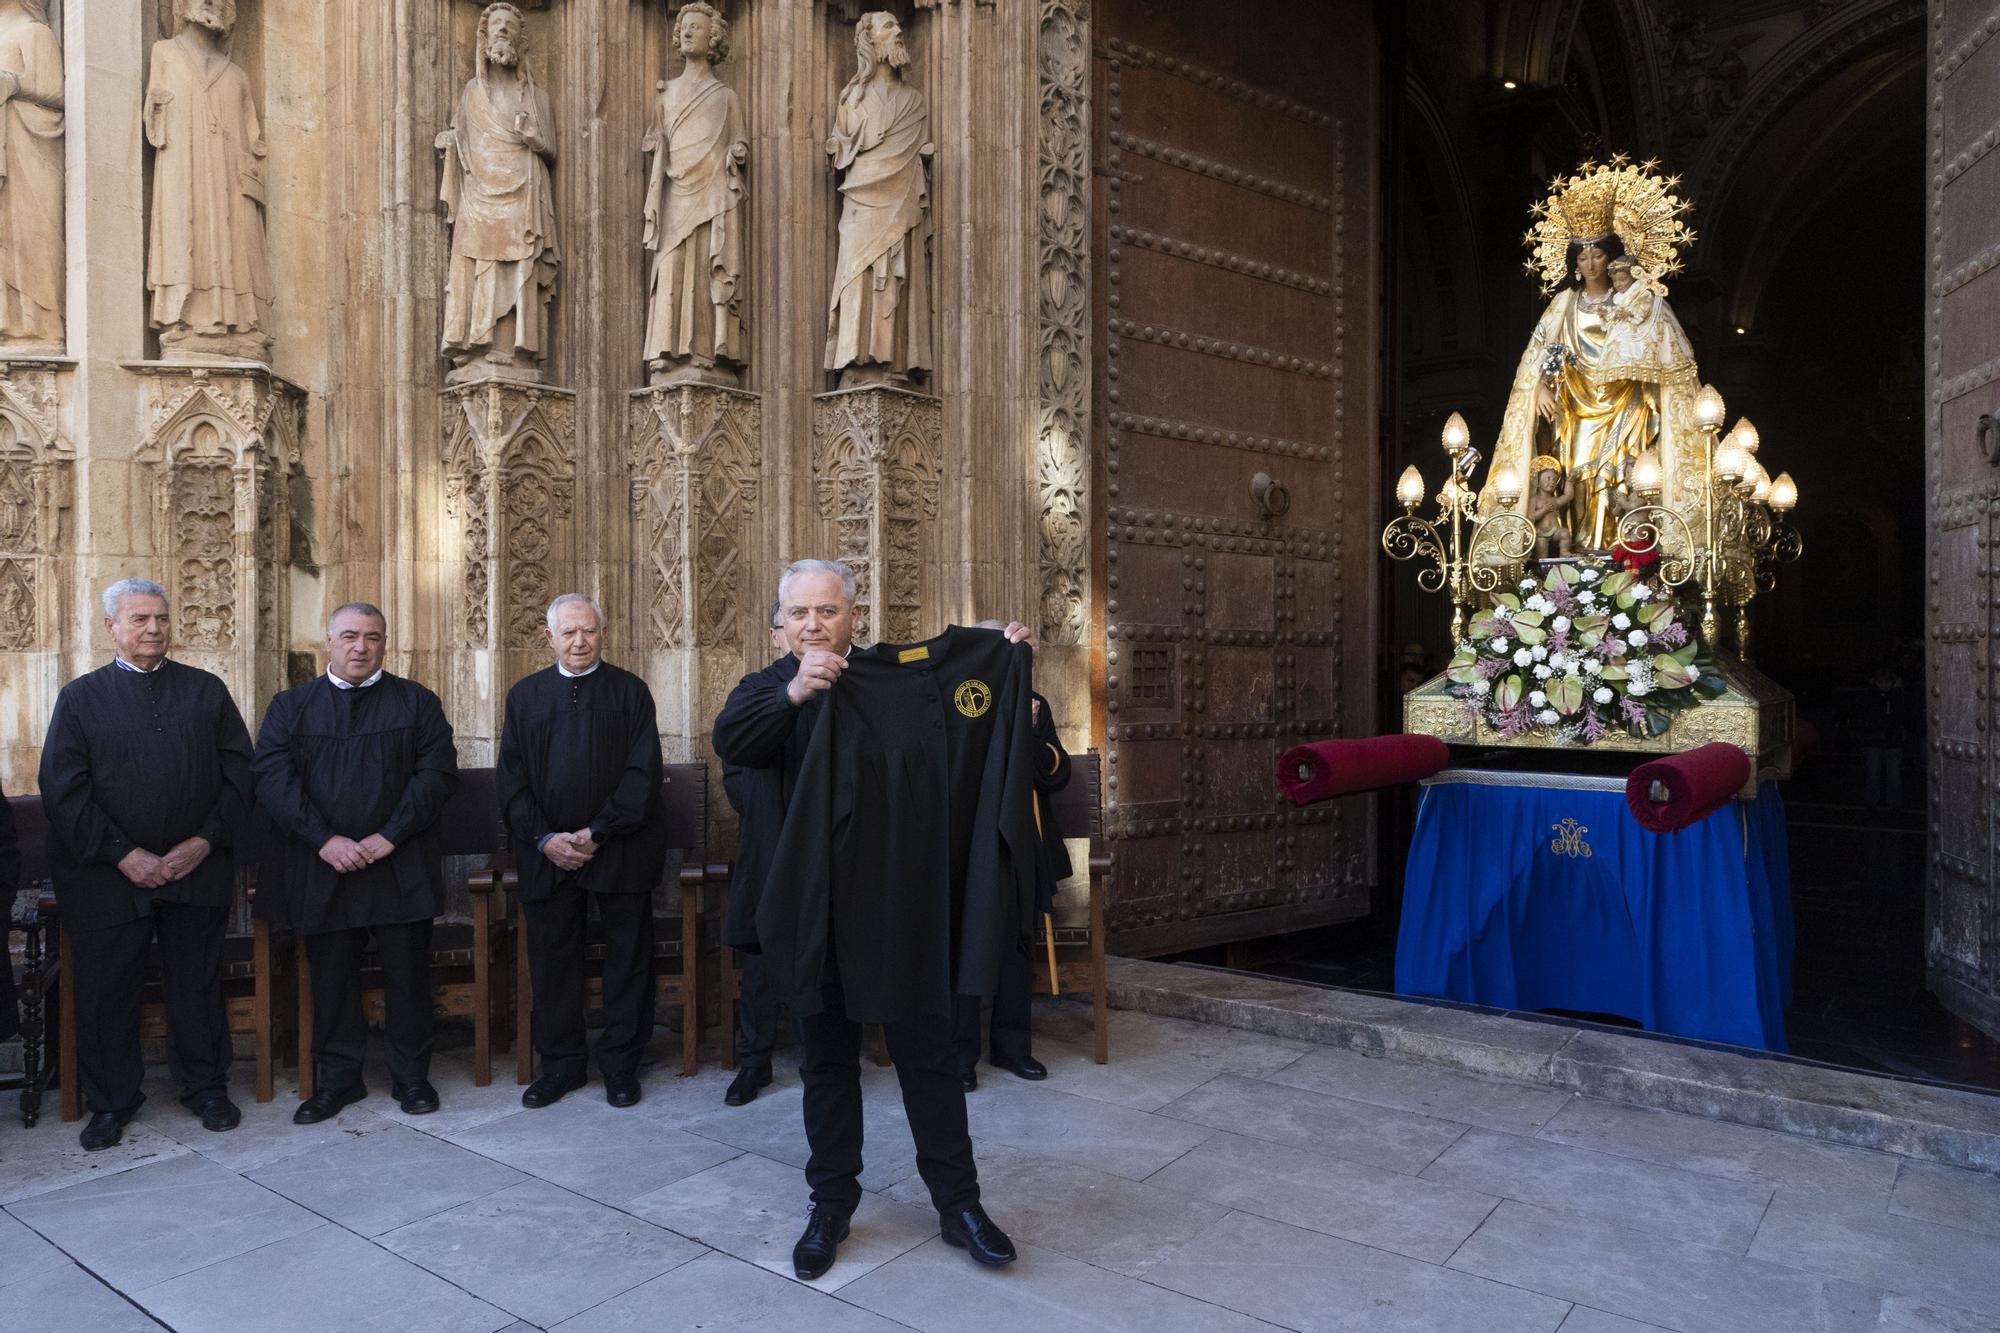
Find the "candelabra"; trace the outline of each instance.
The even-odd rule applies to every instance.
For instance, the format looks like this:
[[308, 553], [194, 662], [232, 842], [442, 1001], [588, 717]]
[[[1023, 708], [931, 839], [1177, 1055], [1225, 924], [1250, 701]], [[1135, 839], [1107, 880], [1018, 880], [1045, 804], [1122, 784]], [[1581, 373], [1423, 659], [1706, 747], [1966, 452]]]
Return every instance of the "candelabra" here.
[[1523, 479], [1511, 469], [1502, 469], [1489, 476], [1489, 488], [1499, 509], [1482, 517], [1479, 498], [1470, 481], [1483, 455], [1471, 445], [1464, 418], [1453, 412], [1444, 429], [1441, 442], [1450, 462], [1447, 477], [1437, 498], [1438, 512], [1432, 520], [1418, 517], [1415, 511], [1429, 489], [1417, 467], [1411, 464], [1399, 478], [1395, 494], [1404, 511], [1385, 526], [1380, 542], [1392, 559], [1429, 561], [1416, 577], [1420, 588], [1430, 592], [1447, 590], [1452, 604], [1451, 641], [1454, 646], [1464, 637], [1467, 610], [1475, 593], [1489, 593], [1498, 587], [1503, 569], [1518, 564], [1534, 550], [1536, 535], [1534, 525], [1514, 509], [1522, 494]]
[[1727, 411], [1722, 395], [1712, 386], [1703, 386], [1695, 400], [1695, 417], [1702, 434], [1702, 466], [1698, 481], [1700, 537], [1679, 511], [1660, 503], [1664, 468], [1651, 451], [1634, 462], [1631, 481], [1642, 502], [1622, 516], [1618, 531], [1619, 547], [1634, 556], [1659, 555], [1661, 581], [1677, 588], [1698, 579], [1702, 596], [1701, 637], [1712, 649], [1720, 646], [1720, 606], [1733, 606], [1737, 655], [1746, 662], [1750, 659], [1749, 605], [1757, 592], [1775, 587], [1776, 566], [1794, 561], [1803, 553], [1803, 540], [1786, 518], [1799, 498], [1789, 472], [1772, 479], [1756, 457], [1761, 438], [1751, 421], [1743, 418], [1725, 438], [1720, 430]]

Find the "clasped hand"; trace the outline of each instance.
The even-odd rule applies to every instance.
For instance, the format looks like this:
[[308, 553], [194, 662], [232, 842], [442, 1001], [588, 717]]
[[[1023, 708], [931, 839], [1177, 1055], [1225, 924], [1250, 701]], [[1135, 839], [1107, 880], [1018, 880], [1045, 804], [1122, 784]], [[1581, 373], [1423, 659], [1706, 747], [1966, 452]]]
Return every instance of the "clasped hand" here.
[[185, 877], [196, 869], [210, 853], [211, 844], [204, 838], [195, 835], [172, 847], [163, 857], [141, 848], [134, 848], [118, 861], [118, 869], [138, 888], [156, 889]]
[[319, 851], [320, 858], [339, 873], [351, 873], [359, 871], [390, 856], [396, 849], [395, 845], [378, 833], [357, 841], [338, 834], [329, 838]]
[[544, 840], [541, 849], [546, 858], [564, 871], [574, 871], [581, 868], [591, 860], [599, 846], [587, 827], [573, 832], [560, 832], [552, 834]]

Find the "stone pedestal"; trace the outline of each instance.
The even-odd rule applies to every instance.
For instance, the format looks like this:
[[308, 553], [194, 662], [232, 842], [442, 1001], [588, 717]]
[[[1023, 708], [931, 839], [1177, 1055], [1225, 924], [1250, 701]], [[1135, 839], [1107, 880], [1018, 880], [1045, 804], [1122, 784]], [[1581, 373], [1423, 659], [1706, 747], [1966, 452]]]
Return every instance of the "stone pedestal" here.
[[64, 557], [73, 549], [74, 451], [64, 427], [64, 406], [75, 363], [63, 359], [16, 356], [0, 359], [0, 676], [6, 679], [8, 708], [0, 713], [0, 779], [9, 793], [31, 789], [41, 730], [61, 683], [59, 646], [63, 642], [74, 563]]
[[556, 595], [575, 589], [574, 510], [577, 461], [574, 390], [489, 377], [441, 391], [443, 446], [448, 689], [441, 691], [457, 736], [460, 764], [481, 767], [493, 763], [506, 690], [517, 678], [548, 663], [545, 610]]
[[248, 718], [286, 682], [285, 659], [289, 625], [289, 573], [294, 554], [293, 480], [303, 477], [301, 451], [307, 394], [259, 362], [140, 361], [123, 364], [139, 378], [139, 430], [133, 460], [150, 474], [149, 537], [139, 548], [153, 551], [150, 573], [166, 587], [175, 618], [175, 657], [221, 675]]
[[687, 761], [705, 753], [706, 730], [748, 661], [758, 664], [767, 604], [763, 590], [750, 584], [748, 550], [760, 501], [762, 404], [758, 394], [713, 385], [683, 383], [634, 391], [629, 396], [627, 451], [634, 530], [636, 624], [613, 641], [643, 657], [643, 670], [655, 692], [663, 738], [670, 760]]
[[857, 642], [908, 641], [924, 637], [924, 613], [942, 606], [936, 573], [937, 525], [943, 467], [943, 403], [931, 396], [884, 385], [872, 385], [815, 395], [812, 410], [812, 496], [821, 531], [816, 546], [853, 568], [857, 583]]

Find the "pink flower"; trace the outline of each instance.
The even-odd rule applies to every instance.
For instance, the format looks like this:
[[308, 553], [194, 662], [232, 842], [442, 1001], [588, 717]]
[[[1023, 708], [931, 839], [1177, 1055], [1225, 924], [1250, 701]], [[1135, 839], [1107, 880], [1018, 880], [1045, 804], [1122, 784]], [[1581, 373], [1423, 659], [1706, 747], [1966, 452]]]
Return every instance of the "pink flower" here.
[[1610, 728], [1594, 709], [1585, 712], [1582, 724], [1582, 735], [1586, 742], [1593, 743], [1602, 739], [1610, 733]]
[[1571, 647], [1569, 630], [1557, 630], [1551, 632], [1547, 642], [1547, 646], [1552, 654], [1558, 652], [1567, 652]]
[[1632, 699], [1626, 698], [1620, 700], [1620, 708], [1626, 720], [1631, 724], [1637, 727], [1644, 728], [1648, 719], [1647, 711], [1643, 705]]
[[1682, 646], [1687, 642], [1688, 633], [1685, 627], [1678, 622], [1672, 622], [1655, 633], [1653, 637], [1656, 643], [1670, 648]]
[[1491, 679], [1504, 673], [1511, 666], [1507, 658], [1487, 656], [1478, 659], [1474, 664], [1475, 670], [1481, 678]]

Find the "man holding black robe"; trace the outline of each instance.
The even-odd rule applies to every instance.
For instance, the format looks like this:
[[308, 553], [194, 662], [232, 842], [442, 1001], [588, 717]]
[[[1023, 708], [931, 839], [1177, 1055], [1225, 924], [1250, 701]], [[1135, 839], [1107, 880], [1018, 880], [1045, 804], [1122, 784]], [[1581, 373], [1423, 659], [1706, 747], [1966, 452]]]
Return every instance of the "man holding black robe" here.
[[48, 821], [51, 876], [69, 939], [68, 961], [75, 979], [78, 1061], [90, 1118], [79, 1139], [87, 1152], [113, 1147], [144, 1100], [139, 999], [146, 949], [157, 936], [170, 1041], [170, 1062], [183, 1104], [213, 1132], [234, 1129], [241, 1115], [226, 1093], [230, 1046], [221, 990], [222, 949], [234, 883], [230, 845], [248, 810], [250, 742], [240, 714], [218, 676], [168, 660], [172, 622], [163, 588], [148, 581], [128, 578], [102, 594], [106, 628], [118, 649], [113, 662], [71, 682], [59, 693], [43, 750], [39, 780]]
[[533, 1039], [543, 1072], [521, 1095], [524, 1107], [547, 1107], [587, 1081], [583, 969], [587, 907], [594, 899], [604, 933], [603, 1028], [596, 1055], [610, 1105], [629, 1108], [640, 1100], [639, 1065], [652, 1033], [655, 995], [653, 890], [661, 881], [666, 859], [662, 765], [654, 699], [643, 679], [602, 660], [603, 618], [595, 601], [569, 593], [551, 603], [546, 617], [555, 665], [522, 679], [508, 693], [498, 764], [500, 801], [514, 846], [520, 849], [519, 880], [533, 990]]
[[[715, 723], [712, 746], [723, 763], [764, 773], [762, 800], [780, 806], [769, 828], [782, 828], [828, 690], [835, 688], [847, 664], [855, 628], [854, 575], [838, 562], [801, 560], [786, 568], [778, 593], [791, 654], [741, 679]], [[829, 958], [813, 986], [824, 980], [826, 1003], [798, 1004], [805, 1127], [811, 1150], [806, 1172], [813, 1199], [806, 1226], [793, 1251], [795, 1273], [807, 1281], [830, 1269], [860, 1197], [862, 1102], [859, 1074], [860, 1025], [840, 1004], [840, 965], [864, 973], [867, 960], [849, 957], [842, 965]], [[940, 1212], [943, 1235], [985, 1264], [1005, 1264], [1016, 1256], [1012, 1242], [980, 1206], [962, 1088], [958, 1080], [948, 990], [939, 997], [938, 1012], [884, 1023], [922, 1173]], [[741, 911], [759, 923], [752, 942], [763, 948], [764, 923], [772, 918], [763, 898], [774, 886], [768, 881], [736, 887], [753, 891], [753, 901], [731, 903], [732, 919]], [[786, 933], [830, 932], [830, 922], [786, 922]], [[1013, 623], [1004, 636], [1012, 642], [1028, 638], [1027, 628]], [[895, 977], [873, 980], [895, 986]], [[926, 960], [948, 968], [943, 958]]]
[[436, 1111], [439, 1097], [428, 1078], [434, 1024], [430, 963], [431, 924], [444, 903], [436, 824], [458, 780], [453, 735], [435, 693], [385, 671], [386, 619], [366, 602], [338, 607], [328, 621], [328, 673], [273, 699], [260, 732], [254, 764], [258, 795], [283, 841], [285, 880], [281, 913], [304, 934], [311, 977], [316, 1092], [295, 1111], [295, 1123], [317, 1124], [368, 1095], [361, 1076], [368, 1035], [362, 1009], [361, 963], [371, 933], [385, 978], [385, 1031], [393, 1095], [406, 1115]]

